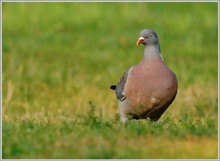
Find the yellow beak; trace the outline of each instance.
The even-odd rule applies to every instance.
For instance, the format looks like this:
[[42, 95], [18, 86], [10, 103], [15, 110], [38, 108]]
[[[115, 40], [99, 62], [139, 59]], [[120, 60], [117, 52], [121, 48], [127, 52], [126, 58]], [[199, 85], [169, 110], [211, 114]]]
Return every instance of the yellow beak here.
[[136, 45], [138, 45], [144, 42], [145, 38], [141, 37], [137, 40]]

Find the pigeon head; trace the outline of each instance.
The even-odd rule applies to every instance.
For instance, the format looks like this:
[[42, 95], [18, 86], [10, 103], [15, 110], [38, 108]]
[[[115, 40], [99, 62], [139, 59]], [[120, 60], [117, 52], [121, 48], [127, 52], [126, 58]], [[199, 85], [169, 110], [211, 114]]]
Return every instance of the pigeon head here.
[[143, 29], [140, 33], [140, 37], [137, 41], [136, 43], [137, 45], [142, 44], [146, 46], [147, 45], [152, 45], [159, 44], [159, 42], [156, 32], [152, 30], [148, 29]]

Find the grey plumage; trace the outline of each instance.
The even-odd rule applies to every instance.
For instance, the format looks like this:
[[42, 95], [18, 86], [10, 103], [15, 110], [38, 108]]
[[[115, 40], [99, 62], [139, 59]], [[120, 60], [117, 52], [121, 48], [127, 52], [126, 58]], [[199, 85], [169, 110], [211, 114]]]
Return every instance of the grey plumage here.
[[124, 73], [117, 84], [118, 85], [113, 85], [112, 84], [111, 89], [115, 90], [116, 97], [119, 101], [123, 101], [127, 98], [124, 96], [124, 88], [126, 81], [130, 68], [128, 70], [127, 69], [125, 73], [124, 71]]

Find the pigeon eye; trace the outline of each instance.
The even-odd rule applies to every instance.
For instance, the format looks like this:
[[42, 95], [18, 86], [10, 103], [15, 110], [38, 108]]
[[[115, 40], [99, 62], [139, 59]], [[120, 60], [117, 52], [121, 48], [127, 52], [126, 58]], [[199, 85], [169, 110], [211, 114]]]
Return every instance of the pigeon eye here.
[[149, 37], [153, 37], [152, 33], [151, 35], [150, 33]]

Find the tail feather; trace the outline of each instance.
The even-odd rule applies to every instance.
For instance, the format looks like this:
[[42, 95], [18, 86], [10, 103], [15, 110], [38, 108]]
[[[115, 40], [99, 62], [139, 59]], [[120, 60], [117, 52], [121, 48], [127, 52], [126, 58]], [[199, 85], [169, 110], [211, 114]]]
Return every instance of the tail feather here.
[[110, 89], [115, 90], [116, 89], [116, 85], [112, 85], [111, 84]]

